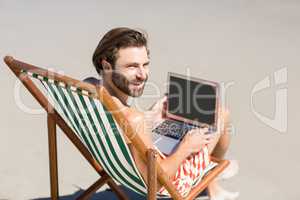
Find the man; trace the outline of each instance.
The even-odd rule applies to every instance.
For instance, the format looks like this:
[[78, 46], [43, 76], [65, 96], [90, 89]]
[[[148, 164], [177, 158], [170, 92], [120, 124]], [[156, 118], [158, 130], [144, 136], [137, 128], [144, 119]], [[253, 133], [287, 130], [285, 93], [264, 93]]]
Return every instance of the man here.
[[[95, 80], [89, 79], [87, 81], [103, 85], [114, 98], [119, 107], [123, 109], [130, 121], [134, 121], [133, 125], [137, 128], [141, 127], [152, 127], [152, 124], [146, 123], [150, 121], [158, 121], [163, 119], [163, 109], [166, 98], [159, 100], [151, 109], [149, 112], [141, 113], [129, 107], [127, 103], [128, 97], [138, 97], [142, 95], [149, 73], [149, 53], [146, 36], [142, 32], [127, 28], [115, 28], [106, 33], [99, 43], [93, 55], [93, 63], [98, 73], [102, 79], [100, 82], [95, 82]], [[179, 177], [179, 169], [185, 165], [189, 165], [199, 159], [199, 156], [202, 156], [202, 160], [208, 160], [208, 153], [219, 158], [223, 158], [228, 147], [229, 143], [229, 135], [224, 128], [221, 133], [209, 134], [204, 134], [208, 129], [193, 129], [187, 133], [179, 145], [176, 151], [167, 157], [161, 155], [160, 164], [169, 177], [173, 177], [175, 184], [181, 181], [187, 181], [186, 177]], [[135, 147], [131, 145], [129, 145], [137, 165], [144, 179], [147, 180], [146, 167], [145, 163], [141, 160]], [[139, 135], [149, 149], [154, 147], [150, 134]], [[188, 187], [179, 189], [182, 195], [189, 191], [189, 183], [185, 182]], [[211, 195], [214, 195], [214, 182], [209, 187]], [[228, 121], [226, 116], [222, 114], [225, 125], [227, 125]], [[159, 192], [163, 193], [165, 192], [162, 187]], [[145, 132], [151, 133], [151, 129]], [[149, 117], [152, 119], [145, 122]]]

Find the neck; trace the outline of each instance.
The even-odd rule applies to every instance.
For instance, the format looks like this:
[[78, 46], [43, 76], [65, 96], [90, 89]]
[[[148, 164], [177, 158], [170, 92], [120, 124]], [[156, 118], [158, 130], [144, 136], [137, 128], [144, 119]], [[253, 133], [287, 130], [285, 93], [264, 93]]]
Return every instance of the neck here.
[[110, 94], [111, 95], [116, 97], [125, 105], [127, 105], [128, 95], [127, 95], [124, 93], [112, 83], [110, 85], [104, 78], [103, 80], [103, 85], [105, 88]]

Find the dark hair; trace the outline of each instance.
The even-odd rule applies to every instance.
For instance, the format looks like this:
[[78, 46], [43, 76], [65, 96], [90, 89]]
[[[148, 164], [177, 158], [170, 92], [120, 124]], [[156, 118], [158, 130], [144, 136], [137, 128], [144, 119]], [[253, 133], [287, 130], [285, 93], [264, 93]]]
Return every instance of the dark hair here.
[[104, 58], [107, 62], [108, 62], [114, 67], [117, 57], [118, 50], [121, 48], [132, 47], [140, 47], [145, 46], [147, 50], [149, 56], [149, 52], [147, 44], [147, 38], [146, 34], [136, 30], [124, 27], [118, 27], [120, 28], [115, 28], [106, 33], [100, 41], [97, 47], [94, 52], [92, 60], [97, 72], [101, 75], [101, 73], [103, 69], [103, 67], [101, 63]]

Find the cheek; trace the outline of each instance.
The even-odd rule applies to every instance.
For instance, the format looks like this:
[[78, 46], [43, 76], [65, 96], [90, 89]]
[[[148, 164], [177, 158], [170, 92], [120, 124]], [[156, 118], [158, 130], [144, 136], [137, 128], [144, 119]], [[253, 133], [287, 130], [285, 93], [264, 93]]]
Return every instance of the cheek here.
[[134, 70], [124, 70], [119, 72], [121, 73], [121, 74], [123, 78], [124, 78], [128, 81], [130, 82], [131, 81], [135, 79], [135, 74]]
[[148, 67], [145, 71], [148, 78], [149, 75], [149, 71]]
[[134, 69], [130, 69], [126, 72], [126, 76], [128, 80], [135, 80], [137, 75], [138, 75], [139, 71], [138, 73], [138, 70]]

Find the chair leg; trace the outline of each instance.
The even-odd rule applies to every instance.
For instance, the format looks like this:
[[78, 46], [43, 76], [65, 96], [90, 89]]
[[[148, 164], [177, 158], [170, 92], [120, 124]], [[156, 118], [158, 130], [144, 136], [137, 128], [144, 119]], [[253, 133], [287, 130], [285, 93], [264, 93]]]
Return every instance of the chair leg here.
[[58, 178], [57, 159], [57, 147], [56, 128], [56, 124], [54, 119], [50, 114], [47, 115], [48, 133], [48, 139], [49, 157], [49, 161], [50, 175], [51, 195], [51, 199], [53, 200], [57, 200], [59, 195], [58, 186]]
[[148, 181], [148, 191], [147, 200], [156, 200], [157, 182], [157, 168], [156, 164], [157, 154], [155, 150], [154, 149], [150, 149], [147, 151], [148, 167], [147, 171]]
[[129, 200], [127, 196], [120, 187], [116, 184], [115, 183], [109, 176], [109, 175], [105, 173], [105, 174], [92, 185], [75, 200], [85, 200], [90, 198], [93, 193], [94, 193], [105, 184], [105, 183], [109, 185], [110, 187], [115, 193], [119, 199], [124, 200]]
[[110, 178], [107, 174], [105, 174], [92, 185], [77, 198], [77, 200], [86, 200], [90, 198], [93, 193], [94, 193], [107, 182]]
[[125, 193], [120, 186], [115, 183], [112, 179], [109, 179], [107, 183], [112, 190], [115, 194], [120, 200], [129, 200], [128, 196]]

